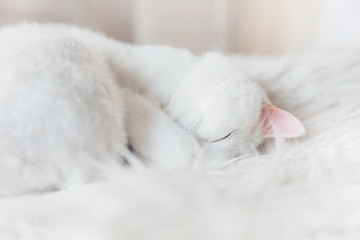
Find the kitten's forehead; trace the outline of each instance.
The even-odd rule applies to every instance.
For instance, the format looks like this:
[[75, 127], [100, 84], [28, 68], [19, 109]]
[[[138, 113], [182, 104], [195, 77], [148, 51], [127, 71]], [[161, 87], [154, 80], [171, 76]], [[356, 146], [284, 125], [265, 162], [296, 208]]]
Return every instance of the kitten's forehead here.
[[230, 72], [234, 71], [235, 72], [240, 72], [241, 69], [240, 69], [239, 65], [234, 62], [230, 57], [222, 55], [218, 53], [207, 53], [201, 57], [198, 66], [200, 68], [207, 68], [208, 71], [213, 73]]
[[228, 78], [233, 79], [233, 81], [241, 82], [249, 87], [260, 89], [259, 85], [255, 81], [250, 78], [237, 62], [236, 62], [230, 57], [222, 55], [218, 53], [207, 53], [201, 57], [196, 67], [192, 73], [194, 75], [198, 75], [198, 77], [204, 77], [208, 79], [218, 79], [218, 81], [226, 80], [224, 79]]
[[[230, 57], [222, 55], [218, 53], [208, 53], [203, 55], [196, 68], [193, 72], [193, 76], [199, 78], [203, 78], [206, 82], [210, 83], [214, 82], [218, 82], [220, 86], [229, 85], [233, 87], [233, 91], [241, 91], [244, 96], [253, 94], [255, 98], [266, 98], [265, 93], [259, 83], [253, 79], [251, 79], [241, 67]], [[235, 93], [238, 95], [240, 93]]]
[[230, 58], [216, 53], [210, 53], [201, 57], [200, 61], [191, 74], [191, 88], [197, 91], [193, 93], [196, 97], [192, 107], [198, 107], [202, 113], [201, 122], [197, 131], [203, 138], [214, 139], [222, 137], [234, 130], [239, 130], [245, 133], [254, 127], [258, 120], [261, 110], [261, 104], [265, 97], [265, 93], [257, 83], [246, 75], [239, 65]]

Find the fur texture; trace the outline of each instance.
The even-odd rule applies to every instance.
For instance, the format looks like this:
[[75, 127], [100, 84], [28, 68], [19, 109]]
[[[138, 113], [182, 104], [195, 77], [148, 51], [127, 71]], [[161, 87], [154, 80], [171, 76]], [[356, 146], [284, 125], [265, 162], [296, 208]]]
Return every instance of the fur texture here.
[[[2, 147], [0, 154], [0, 196], [8, 196], [67, 188], [72, 186], [106, 179], [108, 167], [118, 167], [132, 155], [126, 148], [129, 144], [137, 157], [147, 164], [156, 165], [161, 168], [186, 169], [200, 156], [200, 148], [204, 148], [207, 161], [221, 161], [249, 153], [255, 153], [265, 137], [264, 125], [266, 121], [266, 128], [275, 129], [294, 119], [301, 127], [299, 135], [304, 131], [301, 124], [294, 118], [286, 118], [287, 113], [272, 106], [263, 90], [256, 82], [245, 75], [239, 66], [229, 56], [213, 53], [196, 56], [187, 51], [163, 46], [132, 46], [111, 40], [102, 35], [70, 26], [58, 25], [23, 24], [1, 29], [0, 84], [1, 103], [0, 108], [0, 143]], [[273, 131], [272, 136], [282, 135], [293, 136], [291, 127], [284, 131]], [[266, 106], [270, 106], [270, 114], [262, 114]]]
[[[266, 154], [260, 155], [252, 154], [209, 165], [208, 159], [199, 157], [192, 165], [192, 171], [175, 170], [173, 174], [154, 167], [135, 167], [129, 170], [120, 168], [107, 171], [108, 180], [53, 193], [0, 199], [0, 233], [3, 239], [183, 239], [358, 239], [360, 235], [359, 207], [360, 197], [359, 176], [360, 116], [358, 91], [360, 87], [360, 47], [310, 53], [303, 56], [275, 58], [243, 57], [234, 56], [232, 60], [246, 71], [246, 75], [261, 81], [274, 104], [293, 113], [303, 122], [308, 132], [303, 138], [290, 140], [278, 139], [268, 147]], [[140, 101], [142, 95], [133, 101]]]

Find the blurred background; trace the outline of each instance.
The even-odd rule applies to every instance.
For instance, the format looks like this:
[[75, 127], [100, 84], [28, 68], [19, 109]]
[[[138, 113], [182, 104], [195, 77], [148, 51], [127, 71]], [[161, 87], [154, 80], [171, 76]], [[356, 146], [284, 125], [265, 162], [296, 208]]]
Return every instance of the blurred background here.
[[210, 50], [217, 50], [235, 53], [272, 55], [296, 52], [319, 46], [360, 43], [360, 0], [354, 0], [0, 0], [0, 25], [14, 24], [24, 20], [44, 22], [62, 22], [74, 24], [90, 28], [122, 41], [140, 44], [166, 44], [178, 47], [185, 47], [197, 52], [202, 52]]

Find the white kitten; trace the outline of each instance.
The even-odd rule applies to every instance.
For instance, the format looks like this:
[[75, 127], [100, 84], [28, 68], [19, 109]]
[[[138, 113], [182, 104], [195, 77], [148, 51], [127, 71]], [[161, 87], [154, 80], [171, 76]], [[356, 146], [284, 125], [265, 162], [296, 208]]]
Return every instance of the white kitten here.
[[[55, 188], [59, 189], [103, 178], [109, 166], [121, 166], [124, 156], [128, 155], [127, 144], [132, 145], [137, 156], [145, 161], [165, 167], [188, 167], [198, 154], [199, 148], [194, 136], [203, 145], [208, 144], [209, 153], [220, 158], [233, 157], [254, 150], [266, 136], [300, 136], [304, 131], [302, 125], [290, 114], [271, 105], [262, 89], [254, 82], [246, 77], [228, 57], [213, 53], [198, 57], [185, 50], [174, 49], [169, 47], [139, 46], [126, 45], [106, 38], [101, 35], [69, 26], [52, 25], [23, 24], [18, 26], [2, 28], [0, 34], [0, 195], [12, 195]], [[165, 107], [167, 115], [160, 109]]]
[[244, 74], [238, 66], [231, 58], [215, 53], [208, 53], [201, 57], [201, 58], [190, 72], [186, 79], [176, 92], [166, 109], [170, 115], [201, 140], [208, 143], [207, 147], [211, 155], [221, 159], [238, 156], [244, 154], [256, 151], [257, 146], [267, 137], [271, 136], [294, 137], [304, 134], [304, 128], [300, 122], [290, 114], [271, 105], [269, 100], [263, 89], [254, 81]]

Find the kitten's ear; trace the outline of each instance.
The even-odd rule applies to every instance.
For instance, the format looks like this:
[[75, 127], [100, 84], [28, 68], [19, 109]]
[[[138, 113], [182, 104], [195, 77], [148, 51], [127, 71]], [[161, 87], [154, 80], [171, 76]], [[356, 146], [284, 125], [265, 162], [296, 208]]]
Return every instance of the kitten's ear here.
[[301, 122], [291, 114], [268, 103], [264, 103], [262, 107], [262, 111], [261, 115], [260, 120], [262, 124], [262, 132], [263, 136], [268, 137], [297, 137], [301, 136], [305, 134], [305, 129]]

